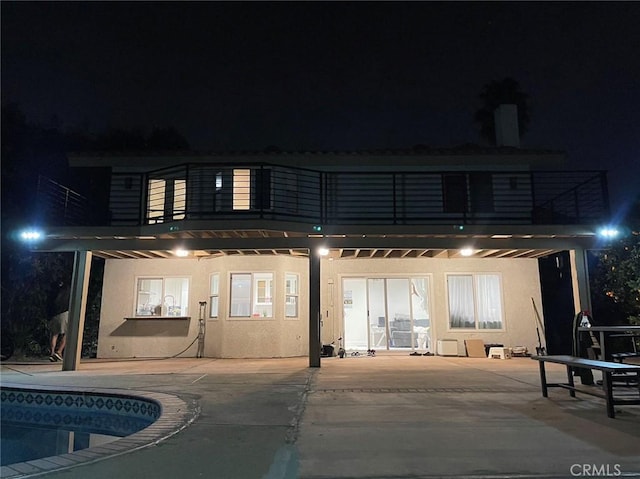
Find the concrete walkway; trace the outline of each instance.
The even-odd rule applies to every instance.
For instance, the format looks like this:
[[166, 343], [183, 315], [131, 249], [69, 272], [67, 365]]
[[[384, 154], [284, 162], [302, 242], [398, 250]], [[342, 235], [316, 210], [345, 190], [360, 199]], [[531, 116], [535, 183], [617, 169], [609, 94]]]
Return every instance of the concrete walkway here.
[[[129, 453], [46, 473], [48, 478], [227, 478], [231, 479], [410, 478], [462, 477], [473, 478], [556, 478], [622, 476], [640, 477], [640, 406], [617, 407], [615, 420], [607, 417], [603, 401], [584, 394], [572, 399], [566, 390], [551, 389], [549, 399], [541, 398], [537, 362], [522, 357], [508, 360], [396, 355], [322, 360], [322, 368], [309, 370], [307, 358], [248, 360], [182, 359], [122, 361], [84, 361], [79, 371], [61, 373], [59, 364], [2, 364], [2, 383], [139, 390], [179, 396], [187, 404], [197, 404], [200, 414], [188, 427], [156, 444]], [[565, 377], [565, 367], [549, 364], [548, 379], [562, 381]], [[2, 477], [27, 477], [5, 468]]]

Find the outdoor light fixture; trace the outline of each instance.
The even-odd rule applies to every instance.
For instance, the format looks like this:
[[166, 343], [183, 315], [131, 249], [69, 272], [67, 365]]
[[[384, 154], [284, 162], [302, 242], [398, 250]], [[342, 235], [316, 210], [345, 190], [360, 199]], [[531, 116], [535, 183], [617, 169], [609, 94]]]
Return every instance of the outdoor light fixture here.
[[329, 253], [330, 252], [329, 249], [322, 247], [317, 250], [317, 253], [321, 256], [327, 256]]
[[474, 250], [470, 248], [464, 248], [460, 250], [460, 254], [463, 256], [467, 257], [472, 255], [474, 252]]
[[179, 257], [185, 257], [189, 255], [189, 251], [188, 250], [180, 249], [176, 249], [174, 252], [175, 255]]
[[619, 234], [619, 230], [613, 227], [604, 227], [606, 228], [602, 228], [599, 232], [599, 235], [605, 238], [607, 238], [611, 239], [617, 237]]
[[28, 229], [30, 230], [25, 230], [20, 233], [20, 238], [24, 241], [28, 242], [32, 242], [37, 241], [43, 238], [43, 235], [41, 231], [33, 229]]

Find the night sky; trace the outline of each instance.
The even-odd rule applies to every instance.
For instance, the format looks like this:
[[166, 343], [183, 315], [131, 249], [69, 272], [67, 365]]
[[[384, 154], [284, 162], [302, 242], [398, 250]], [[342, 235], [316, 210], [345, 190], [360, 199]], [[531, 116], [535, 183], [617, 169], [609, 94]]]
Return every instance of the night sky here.
[[262, 149], [272, 144], [284, 150], [320, 150], [400, 148], [421, 144], [442, 147], [481, 142], [473, 118], [483, 84], [512, 76], [531, 97], [532, 117], [529, 131], [522, 140], [522, 147], [567, 150], [569, 168], [608, 169], [613, 206], [619, 208], [640, 189], [640, 3], [636, 2], [498, 2], [494, 3], [378, 2], [279, 3], [221, 2], [111, 2], [1, 2], [2, 25], [2, 102], [17, 102], [30, 121], [48, 124], [56, 116], [66, 128], [87, 127], [98, 132], [107, 127], [176, 127], [196, 150], [235, 150]]

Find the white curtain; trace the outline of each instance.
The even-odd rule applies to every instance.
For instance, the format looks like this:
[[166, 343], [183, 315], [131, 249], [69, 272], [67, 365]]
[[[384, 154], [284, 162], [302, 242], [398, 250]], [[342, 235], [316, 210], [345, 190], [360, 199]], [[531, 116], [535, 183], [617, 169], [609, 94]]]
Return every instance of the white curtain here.
[[473, 277], [470, 275], [449, 275], [448, 280], [449, 306], [450, 328], [475, 328], [474, 300], [473, 295]]
[[478, 321], [478, 327], [481, 329], [502, 329], [502, 315], [500, 277], [497, 275], [481, 274], [476, 276], [476, 294]]

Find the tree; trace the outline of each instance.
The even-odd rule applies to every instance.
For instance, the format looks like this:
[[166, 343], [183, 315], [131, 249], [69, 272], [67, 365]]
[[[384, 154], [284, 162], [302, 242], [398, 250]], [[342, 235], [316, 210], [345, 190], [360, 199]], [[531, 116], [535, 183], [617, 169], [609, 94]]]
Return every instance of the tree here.
[[[32, 213], [38, 210], [37, 193], [38, 175], [44, 175], [81, 192], [88, 197], [108, 199], [109, 173], [100, 168], [73, 171], [68, 167], [67, 154], [73, 151], [172, 150], [189, 148], [185, 138], [174, 127], [154, 128], [148, 136], [141, 128], [128, 130], [114, 129], [95, 135], [83, 130], [63, 131], [58, 126], [47, 127], [29, 122], [16, 104], [2, 105], [2, 175], [2, 215], [1, 282], [2, 300], [1, 304], [2, 354], [5, 350], [5, 341], [10, 338], [17, 355], [32, 356], [48, 355], [48, 320], [50, 316], [49, 305], [59, 281], [70, 281], [73, 261], [73, 253], [32, 253], [14, 237], [17, 229], [28, 226]], [[103, 259], [94, 258], [92, 263], [83, 339], [83, 357], [94, 354], [97, 341], [102, 284]], [[92, 216], [98, 216], [107, 206], [93, 205]]]
[[626, 232], [622, 238], [612, 243], [609, 248], [596, 252], [590, 265], [591, 277], [592, 303], [594, 311], [594, 319], [605, 318], [607, 322], [615, 322], [625, 324], [640, 324], [640, 200], [628, 215], [625, 223], [629, 225]]
[[518, 109], [518, 121], [520, 138], [525, 134], [528, 128], [530, 121], [531, 108], [528, 94], [522, 91], [518, 82], [508, 76], [502, 80], [490, 82], [483, 87], [479, 97], [482, 102], [482, 106], [475, 113], [474, 120], [479, 126], [481, 137], [485, 139], [492, 145], [496, 145], [496, 131], [494, 119], [494, 112], [499, 105], [504, 104], [515, 104]]

